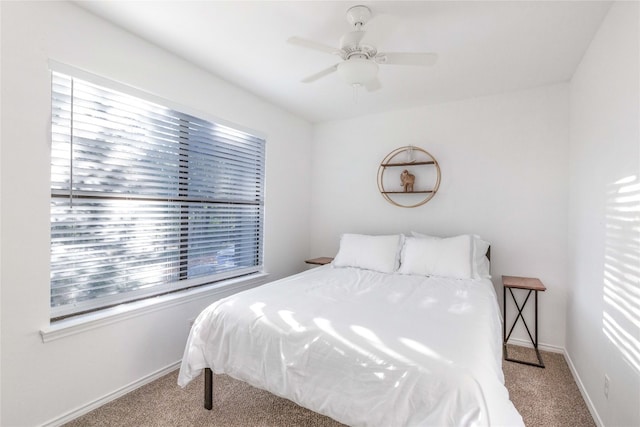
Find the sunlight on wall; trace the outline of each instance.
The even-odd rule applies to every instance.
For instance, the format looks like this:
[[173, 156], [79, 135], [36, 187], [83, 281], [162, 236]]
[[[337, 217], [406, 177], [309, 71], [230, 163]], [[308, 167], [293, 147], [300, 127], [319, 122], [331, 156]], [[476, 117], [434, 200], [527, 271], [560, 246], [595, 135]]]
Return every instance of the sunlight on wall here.
[[634, 175], [619, 180], [610, 186], [607, 193], [604, 280], [604, 291], [603, 332], [619, 351], [636, 372], [640, 373], [640, 178]]

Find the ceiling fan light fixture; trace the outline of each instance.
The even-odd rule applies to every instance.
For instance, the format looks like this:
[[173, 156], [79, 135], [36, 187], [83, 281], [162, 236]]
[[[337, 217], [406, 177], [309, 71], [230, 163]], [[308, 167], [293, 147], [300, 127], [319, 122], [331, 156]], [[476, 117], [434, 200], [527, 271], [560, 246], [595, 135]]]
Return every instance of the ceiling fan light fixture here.
[[365, 59], [353, 58], [338, 64], [338, 71], [342, 76], [346, 83], [352, 86], [363, 86], [372, 81], [377, 77], [378, 65], [373, 61]]
[[425, 52], [379, 52], [376, 46], [370, 44], [366, 36], [367, 32], [364, 28], [372, 16], [372, 11], [367, 6], [359, 5], [347, 9], [347, 19], [354, 29], [341, 37], [339, 47], [335, 48], [310, 40], [298, 37], [292, 37], [288, 39], [289, 43], [314, 50], [339, 56], [343, 60], [326, 69], [302, 79], [302, 83], [311, 83], [334, 72], [341, 74], [343, 79], [354, 89], [354, 95], [362, 86], [370, 92], [378, 90], [382, 87], [377, 75], [378, 71], [378, 64], [385, 65], [398, 65], [427, 66], [434, 65], [437, 59], [437, 54]]

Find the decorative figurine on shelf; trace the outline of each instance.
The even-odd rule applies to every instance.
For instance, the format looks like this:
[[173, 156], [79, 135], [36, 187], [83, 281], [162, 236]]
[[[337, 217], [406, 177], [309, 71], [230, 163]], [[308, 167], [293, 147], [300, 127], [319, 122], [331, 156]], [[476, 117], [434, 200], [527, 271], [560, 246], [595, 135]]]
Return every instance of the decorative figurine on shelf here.
[[415, 181], [415, 176], [405, 169], [401, 174], [400, 179], [401, 177], [401, 183], [404, 189], [404, 192], [413, 192], [413, 189]]

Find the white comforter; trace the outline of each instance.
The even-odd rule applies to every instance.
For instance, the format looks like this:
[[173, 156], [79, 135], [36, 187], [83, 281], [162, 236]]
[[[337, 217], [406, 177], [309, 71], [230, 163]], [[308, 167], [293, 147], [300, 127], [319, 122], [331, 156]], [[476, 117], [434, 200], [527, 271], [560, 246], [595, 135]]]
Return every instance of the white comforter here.
[[191, 330], [177, 382], [184, 387], [207, 366], [217, 373], [224, 373], [295, 402], [350, 426], [436, 426], [523, 425], [522, 419], [508, 398], [501, 367], [501, 324], [495, 292], [489, 280], [475, 281], [386, 274], [352, 268], [323, 266], [217, 301], [200, 314]]

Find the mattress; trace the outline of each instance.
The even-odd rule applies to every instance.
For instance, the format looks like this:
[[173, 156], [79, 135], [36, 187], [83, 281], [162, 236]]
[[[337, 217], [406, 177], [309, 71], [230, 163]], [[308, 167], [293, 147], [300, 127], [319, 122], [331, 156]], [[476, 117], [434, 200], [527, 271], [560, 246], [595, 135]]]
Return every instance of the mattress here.
[[217, 374], [225, 374], [295, 402], [302, 406], [351, 426], [403, 426], [426, 425], [441, 426], [524, 425], [521, 417], [509, 399], [501, 367], [501, 319], [493, 285], [489, 279], [469, 280], [382, 273], [355, 268], [339, 268], [327, 265], [264, 285], [215, 302], [198, 316], [190, 332], [177, 383], [184, 387], [207, 367]]

